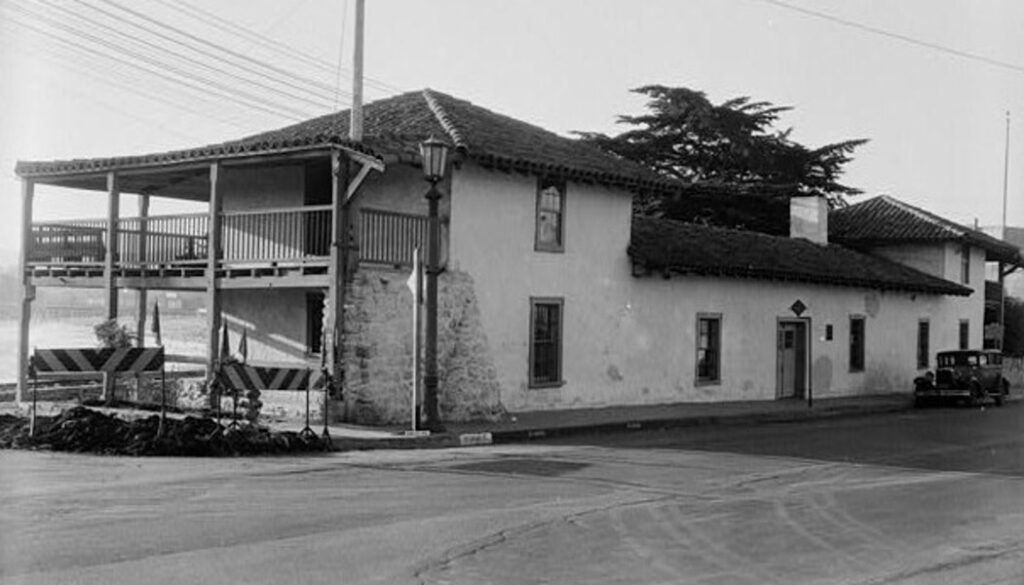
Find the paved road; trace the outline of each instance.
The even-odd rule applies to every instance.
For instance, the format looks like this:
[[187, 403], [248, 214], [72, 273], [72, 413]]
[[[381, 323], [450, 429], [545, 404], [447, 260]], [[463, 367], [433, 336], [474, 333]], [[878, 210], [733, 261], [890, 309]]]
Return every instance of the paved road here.
[[932, 409], [905, 414], [809, 423], [651, 431], [462, 450], [347, 453], [323, 457], [211, 460], [133, 459], [16, 452], [0, 452], [0, 583], [855, 583], [859, 584], [1022, 583], [1024, 568], [1024, 403], [997, 409]]

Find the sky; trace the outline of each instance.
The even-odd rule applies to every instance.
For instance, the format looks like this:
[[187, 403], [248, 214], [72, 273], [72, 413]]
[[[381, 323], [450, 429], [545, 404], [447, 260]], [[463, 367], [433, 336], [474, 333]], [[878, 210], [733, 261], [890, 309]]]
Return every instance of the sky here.
[[[704, 90], [715, 103], [741, 95], [792, 107], [778, 125], [793, 128], [792, 138], [810, 147], [852, 138], [869, 138], [849, 165], [843, 182], [865, 191], [857, 200], [885, 193], [965, 224], [996, 225], [1001, 223], [1007, 112], [1011, 112], [1007, 221], [1024, 226], [1024, 2], [1015, 0], [514, 0], [367, 0], [365, 38], [366, 101], [426, 86], [565, 135], [575, 131], [621, 132], [617, 116], [644, 112], [645, 99], [629, 90], [650, 83]], [[65, 0], [0, 0], [0, 261], [13, 261], [19, 244], [20, 183], [13, 171], [16, 160], [45, 160], [143, 154], [225, 141], [349, 107], [355, 0]], [[35, 219], [104, 217], [105, 195], [42, 187], [36, 189]], [[181, 210], [181, 206], [156, 198], [151, 213]], [[122, 216], [135, 214], [134, 197], [123, 197]], [[216, 81], [217, 90], [201, 87], [195, 75]], [[171, 80], [181, 72], [193, 76], [189, 86]], [[167, 49], [191, 58], [174, 62]]]

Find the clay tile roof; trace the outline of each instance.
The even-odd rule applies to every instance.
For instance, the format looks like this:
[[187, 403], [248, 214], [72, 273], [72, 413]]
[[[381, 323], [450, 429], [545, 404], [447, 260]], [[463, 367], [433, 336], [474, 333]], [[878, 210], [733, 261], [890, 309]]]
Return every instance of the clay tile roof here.
[[[568, 138], [434, 90], [427, 89], [406, 93], [369, 103], [364, 106], [364, 142], [358, 147], [369, 153], [389, 154], [405, 161], [418, 161], [418, 143], [432, 135], [446, 140], [464, 156], [486, 167], [543, 175], [550, 174], [577, 180], [620, 187], [630, 190], [673, 189], [679, 185], [640, 165], [615, 157], [579, 140]], [[261, 152], [289, 146], [336, 142], [348, 144], [349, 111], [345, 110], [238, 140], [196, 149], [134, 157], [46, 162], [19, 162], [16, 171], [22, 176], [45, 175], [50, 173], [87, 172], [173, 160], [188, 160], [194, 158], [214, 158], [220, 153]]]
[[1021, 253], [1020, 248], [954, 222], [886, 195], [882, 195], [844, 208], [833, 210], [829, 217], [829, 239], [853, 247], [861, 248], [893, 243], [953, 241], [972, 245], [986, 250], [988, 260], [1021, 264]]
[[658, 218], [636, 217], [633, 221], [631, 242], [627, 251], [635, 266], [643, 271], [668, 275], [672, 273], [793, 281], [830, 285], [964, 296], [971, 294], [971, 289], [918, 271], [894, 262], [855, 251], [836, 244], [818, 245], [806, 240], [769, 235], [756, 232], [710, 227]]

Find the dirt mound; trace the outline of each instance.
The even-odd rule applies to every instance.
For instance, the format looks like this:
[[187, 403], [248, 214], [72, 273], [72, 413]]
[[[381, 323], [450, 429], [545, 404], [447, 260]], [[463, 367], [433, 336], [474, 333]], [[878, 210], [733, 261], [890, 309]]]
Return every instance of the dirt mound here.
[[243, 425], [236, 428], [226, 428], [213, 419], [188, 416], [182, 419], [166, 419], [163, 432], [159, 437], [160, 417], [156, 415], [131, 421], [80, 406], [63, 411], [58, 417], [38, 417], [35, 437], [29, 437], [29, 424], [26, 418], [0, 414], [0, 448], [50, 449], [59, 451], [130, 455], [227, 456], [325, 451], [330, 449], [331, 443], [313, 434], [302, 435], [291, 431], [273, 432], [265, 428]]

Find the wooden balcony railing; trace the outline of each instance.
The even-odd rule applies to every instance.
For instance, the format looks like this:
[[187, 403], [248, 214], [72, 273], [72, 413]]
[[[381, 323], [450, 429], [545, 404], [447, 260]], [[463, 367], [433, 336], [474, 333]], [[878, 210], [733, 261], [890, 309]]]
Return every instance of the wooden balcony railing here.
[[206, 262], [207, 248], [208, 214], [196, 213], [138, 218], [123, 218], [118, 221], [118, 262], [122, 264], [143, 264], [202, 263]]
[[[221, 216], [221, 266], [326, 263], [331, 253], [332, 206], [305, 206], [296, 208], [223, 212]], [[119, 218], [115, 261], [116, 267], [133, 268], [206, 265], [208, 250], [209, 215], [205, 213]], [[414, 247], [426, 250], [428, 221], [426, 216], [364, 208], [356, 219], [359, 262], [397, 266], [411, 265]], [[105, 219], [33, 223], [29, 263], [36, 265], [103, 265], [107, 246], [107, 227]]]
[[227, 212], [221, 215], [222, 247], [224, 262], [282, 262], [307, 260], [311, 258], [328, 258], [330, 253], [332, 207], [328, 206], [307, 206], [300, 208]]
[[106, 252], [106, 220], [82, 220], [80, 221], [68, 221], [37, 223], [32, 226], [31, 248], [28, 252], [28, 262], [43, 262], [57, 264], [75, 263], [80, 264], [103, 264]]
[[412, 264], [414, 248], [419, 247], [425, 253], [428, 237], [428, 220], [427, 216], [365, 208], [360, 212], [360, 223], [358, 235], [359, 258], [361, 262], [403, 266]]

